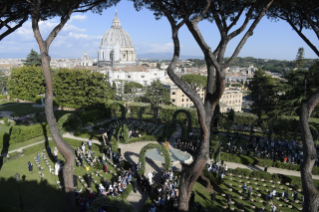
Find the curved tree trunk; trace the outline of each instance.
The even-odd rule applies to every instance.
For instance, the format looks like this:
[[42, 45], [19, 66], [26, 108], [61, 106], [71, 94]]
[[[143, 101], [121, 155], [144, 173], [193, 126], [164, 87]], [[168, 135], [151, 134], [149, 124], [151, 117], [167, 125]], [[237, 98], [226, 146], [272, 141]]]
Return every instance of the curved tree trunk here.
[[41, 54], [41, 58], [44, 76], [46, 84], [45, 105], [45, 110], [46, 118], [48, 123], [52, 138], [55, 144], [66, 160], [63, 169], [64, 186], [67, 194], [67, 212], [75, 212], [76, 210], [74, 190], [73, 176], [75, 155], [75, 150], [68, 145], [64, 140], [58, 129], [55, 117], [54, 118], [53, 99], [53, 92], [52, 79], [50, 67], [50, 63], [51, 59], [48, 53], [50, 45], [59, 32], [70, 18], [72, 12], [71, 8], [69, 11], [61, 20], [60, 24], [57, 25], [51, 32], [47, 39], [44, 41], [41, 34], [38, 24], [40, 20], [40, 7], [41, 1], [35, 0], [31, 5], [32, 29], [39, 46]]
[[55, 144], [59, 150], [63, 155], [65, 157], [66, 161], [63, 168], [63, 175], [65, 190], [67, 194], [67, 202], [68, 204], [67, 211], [70, 212], [76, 211], [75, 201], [73, 177], [74, 165], [75, 156], [74, 152], [75, 150], [68, 145], [64, 140], [58, 129], [55, 117], [54, 118], [53, 101], [53, 92], [52, 79], [50, 69], [50, 58], [47, 53], [41, 49], [41, 55], [43, 71], [45, 78], [46, 83], [45, 106], [45, 110], [46, 118], [48, 123], [52, 138]]
[[312, 171], [317, 155], [312, 136], [309, 126], [309, 119], [313, 110], [319, 102], [319, 89], [314, 94], [305, 101], [302, 102], [300, 109], [300, 119], [299, 121], [301, 136], [303, 144], [304, 156], [304, 160], [300, 167], [302, 185], [304, 196], [304, 212], [317, 212], [319, 204], [319, 191], [315, 186], [313, 182], [312, 175]]

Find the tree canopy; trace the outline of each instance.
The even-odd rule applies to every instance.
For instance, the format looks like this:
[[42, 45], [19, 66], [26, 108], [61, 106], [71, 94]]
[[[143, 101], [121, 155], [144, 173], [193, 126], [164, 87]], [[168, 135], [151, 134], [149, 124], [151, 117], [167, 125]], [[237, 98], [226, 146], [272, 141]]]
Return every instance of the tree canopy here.
[[182, 75], [181, 79], [185, 82], [191, 86], [191, 88], [197, 91], [202, 88], [206, 87], [207, 83], [207, 77], [202, 75], [194, 74], [184, 74], [186, 75]]
[[26, 66], [42, 66], [42, 63], [40, 53], [39, 55], [36, 51], [35, 52], [32, 48], [31, 51], [28, 55], [24, 64]]

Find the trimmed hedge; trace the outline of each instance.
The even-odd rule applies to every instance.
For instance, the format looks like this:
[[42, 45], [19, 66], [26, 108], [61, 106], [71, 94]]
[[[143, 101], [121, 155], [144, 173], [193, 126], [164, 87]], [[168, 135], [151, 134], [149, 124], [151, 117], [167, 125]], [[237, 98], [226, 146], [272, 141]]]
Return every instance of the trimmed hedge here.
[[255, 115], [251, 113], [239, 113], [235, 112], [234, 115], [234, 124], [241, 124], [245, 126], [250, 125], [255, 121], [256, 121], [258, 117]]
[[165, 160], [164, 167], [164, 171], [166, 171], [170, 168], [171, 164], [171, 159], [169, 151], [167, 150], [165, 146], [159, 144], [151, 143], [149, 144], [148, 144], [142, 148], [139, 154], [139, 162], [141, 162], [141, 168], [138, 172], [138, 173], [140, 176], [144, 175], [145, 171], [145, 167], [146, 153], [148, 150], [155, 149], [159, 149], [163, 154]]
[[43, 123], [44, 124], [39, 124], [28, 126], [20, 126], [16, 125], [12, 127], [12, 130], [10, 135], [9, 144], [10, 145], [23, 142], [42, 135], [47, 134], [47, 137], [50, 132], [47, 124]]
[[[221, 154], [221, 158], [220, 159], [225, 161], [239, 163], [247, 165], [255, 165], [262, 166], [262, 167], [266, 165], [269, 167], [274, 167], [279, 168], [292, 170], [296, 171], [300, 171], [300, 165], [298, 164], [293, 164], [285, 163], [278, 161], [274, 162], [274, 161], [269, 159], [265, 159], [255, 158], [251, 156], [242, 155], [240, 156], [229, 153], [222, 152]], [[313, 167], [312, 172], [313, 175], [319, 175], [319, 167]]]

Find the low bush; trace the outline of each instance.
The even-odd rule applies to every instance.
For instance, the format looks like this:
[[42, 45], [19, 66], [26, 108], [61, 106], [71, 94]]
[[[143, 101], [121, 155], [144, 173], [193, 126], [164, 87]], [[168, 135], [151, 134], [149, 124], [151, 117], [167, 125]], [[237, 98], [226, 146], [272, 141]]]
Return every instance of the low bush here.
[[203, 175], [209, 179], [211, 184], [214, 185], [218, 185], [222, 183], [222, 179], [220, 178], [216, 172], [210, 172], [205, 168], [203, 171]]
[[0, 99], [7, 99], [7, 95], [0, 95]]
[[28, 126], [22, 126], [16, 125], [12, 127], [12, 129], [10, 137], [10, 145], [23, 142], [42, 135], [46, 134], [47, 137], [49, 132], [50, 132], [47, 124], [45, 123], [41, 124], [39, 124]]

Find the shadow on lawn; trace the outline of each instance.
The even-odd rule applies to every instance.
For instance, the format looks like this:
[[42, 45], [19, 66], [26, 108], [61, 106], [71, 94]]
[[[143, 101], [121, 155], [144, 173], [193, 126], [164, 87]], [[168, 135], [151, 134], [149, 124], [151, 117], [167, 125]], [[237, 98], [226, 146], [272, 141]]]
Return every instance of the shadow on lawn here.
[[4, 163], [4, 158], [7, 156], [10, 144], [9, 143], [10, 136], [12, 129], [11, 127], [9, 134], [7, 133], [6, 132], [3, 136], [3, 147], [1, 151], [0, 160], [0, 172]]
[[[66, 193], [62, 190], [57, 188], [56, 186], [56, 190], [45, 178], [39, 182], [35, 180], [28, 180], [28, 176], [24, 176], [24, 180], [20, 180], [19, 185], [24, 208], [24, 212], [42, 212], [46, 211], [50, 212], [57, 211], [63, 211], [66, 207]], [[9, 179], [1, 178], [0, 181], [0, 185], [1, 189], [6, 192], [0, 192], [0, 196], [1, 202], [0, 207], [0, 211], [16, 211], [20, 210], [20, 204], [18, 183], [14, 177], [7, 178]], [[32, 175], [36, 175], [38, 174], [34, 171]]]

